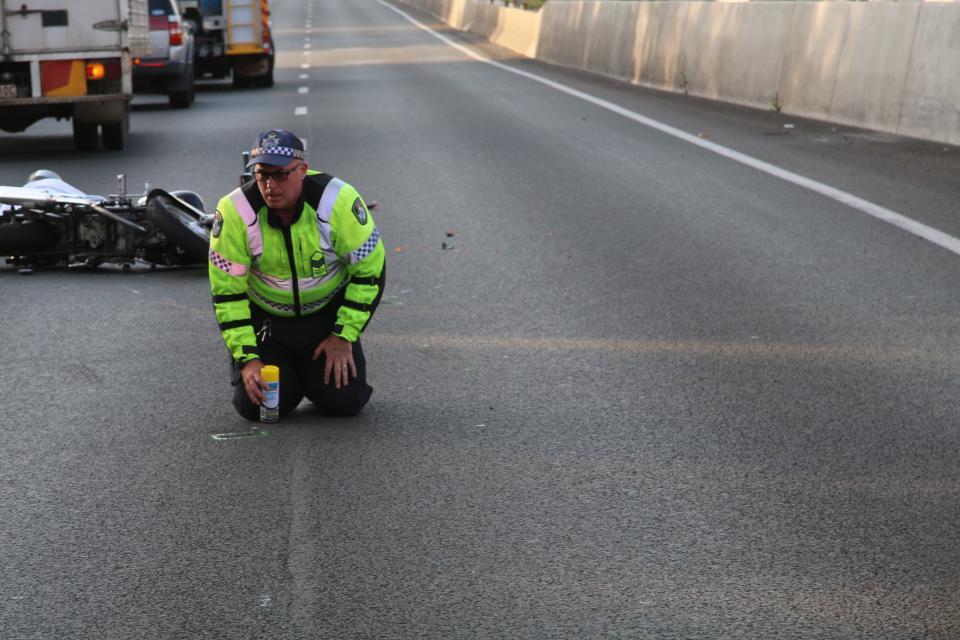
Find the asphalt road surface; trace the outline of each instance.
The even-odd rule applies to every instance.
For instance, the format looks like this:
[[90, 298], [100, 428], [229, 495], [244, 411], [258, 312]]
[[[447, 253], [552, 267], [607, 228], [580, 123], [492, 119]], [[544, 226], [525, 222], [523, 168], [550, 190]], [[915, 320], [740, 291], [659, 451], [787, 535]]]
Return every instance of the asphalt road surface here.
[[[191, 110], [169, 110], [164, 96], [138, 97], [127, 151], [74, 152], [68, 122], [41, 122], [22, 134], [0, 136], [0, 184], [20, 185], [33, 168], [50, 168], [89, 193], [109, 193], [121, 171], [131, 184], [197, 190], [210, 208], [237, 183], [241, 153], [264, 128], [288, 128], [306, 137], [311, 165], [346, 179], [382, 206], [374, 214], [388, 250], [388, 289], [364, 340], [374, 397], [357, 419], [325, 419], [308, 405], [277, 425], [261, 429], [238, 418], [231, 407], [226, 356], [212, 312], [205, 268], [37, 272], [28, 278], [0, 267], [0, 385], [6, 391], [0, 440], [0, 636], [5, 639], [256, 638], [576, 638], [906, 640], [960, 638], [960, 424], [958, 411], [960, 255], [825, 194], [829, 186], [956, 237], [960, 236], [958, 149], [649, 91], [512, 56], [402, 5], [393, 5], [451, 40], [443, 42], [377, 0], [273, 1], [278, 58], [276, 87], [233, 91], [228, 82], [205, 82]], [[802, 186], [716, 152], [729, 149], [813, 181]], [[451, 43], [551, 82], [553, 86], [470, 57]], [[634, 112], [693, 136], [688, 140], [637, 121]]]

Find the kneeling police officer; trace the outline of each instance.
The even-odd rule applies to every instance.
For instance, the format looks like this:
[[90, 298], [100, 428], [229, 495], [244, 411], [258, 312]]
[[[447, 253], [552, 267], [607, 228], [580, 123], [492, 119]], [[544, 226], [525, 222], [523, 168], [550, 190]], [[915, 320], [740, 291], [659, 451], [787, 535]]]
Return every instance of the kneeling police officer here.
[[365, 360], [359, 338], [381, 300], [385, 279], [385, 251], [377, 228], [361, 196], [352, 186], [328, 174], [310, 170], [304, 158], [304, 145], [291, 131], [273, 130], [258, 135], [247, 166], [256, 178], [219, 200], [211, 233], [208, 269], [216, 316], [224, 340], [233, 357], [234, 406], [245, 419], [256, 420], [266, 387], [260, 371], [268, 363], [280, 368], [280, 416], [292, 411], [306, 395], [324, 413], [341, 416], [357, 414], [368, 401], [373, 389], [366, 383]]

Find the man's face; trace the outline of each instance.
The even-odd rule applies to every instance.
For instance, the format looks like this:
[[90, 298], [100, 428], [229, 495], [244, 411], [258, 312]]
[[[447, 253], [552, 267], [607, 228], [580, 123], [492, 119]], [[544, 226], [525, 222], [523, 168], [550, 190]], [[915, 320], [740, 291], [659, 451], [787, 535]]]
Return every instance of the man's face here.
[[285, 210], [294, 208], [301, 195], [302, 185], [307, 169], [307, 163], [301, 160], [294, 160], [282, 167], [264, 164], [257, 164], [254, 168], [254, 174], [260, 191], [266, 203], [272, 209]]

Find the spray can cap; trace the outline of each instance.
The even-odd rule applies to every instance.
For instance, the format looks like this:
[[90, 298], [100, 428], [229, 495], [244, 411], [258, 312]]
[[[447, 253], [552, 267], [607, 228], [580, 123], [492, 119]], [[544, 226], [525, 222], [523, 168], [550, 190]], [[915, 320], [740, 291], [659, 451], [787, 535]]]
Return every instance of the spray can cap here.
[[279, 382], [279, 367], [272, 365], [265, 365], [261, 370], [261, 377], [264, 382]]

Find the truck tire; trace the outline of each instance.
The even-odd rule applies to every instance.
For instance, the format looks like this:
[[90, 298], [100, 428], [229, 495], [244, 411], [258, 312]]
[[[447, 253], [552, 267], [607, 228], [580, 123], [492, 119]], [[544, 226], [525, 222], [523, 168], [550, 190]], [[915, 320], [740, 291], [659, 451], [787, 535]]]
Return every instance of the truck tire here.
[[[268, 59], [268, 71], [265, 75], [256, 77], [252, 80], [255, 87], [259, 87], [266, 88], [274, 86], [274, 64], [275, 58], [271, 55]], [[271, 41], [271, 49], [272, 47], [272, 39]]]
[[257, 77], [253, 79], [254, 86], [266, 88], [274, 86], [274, 79], [273, 70], [271, 69], [266, 75]]
[[73, 135], [75, 147], [81, 151], [93, 151], [97, 149], [99, 140], [98, 124], [94, 123], [78, 122], [74, 118], [73, 123]]
[[129, 110], [125, 110], [120, 122], [106, 123], [101, 124], [103, 142], [105, 150], [123, 150], [128, 140], [129, 130]]

